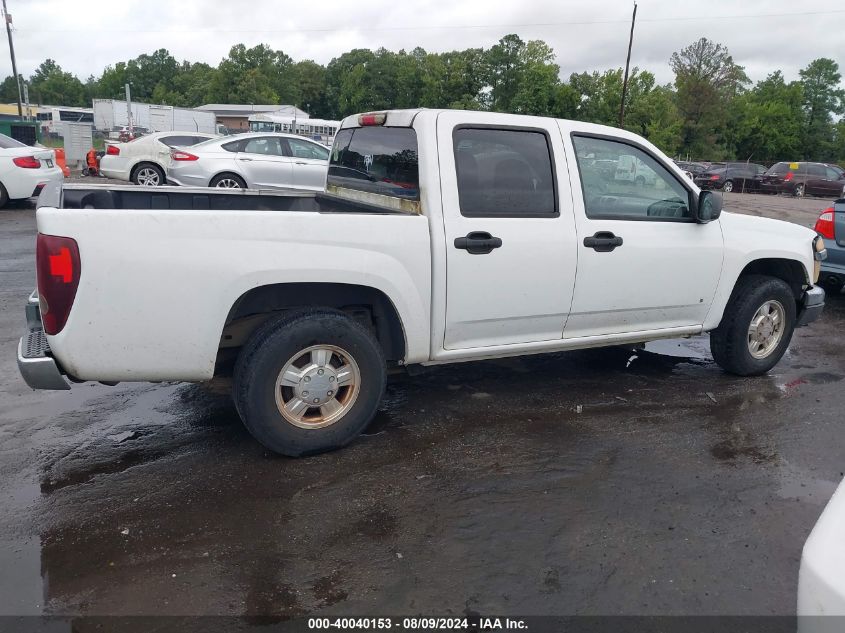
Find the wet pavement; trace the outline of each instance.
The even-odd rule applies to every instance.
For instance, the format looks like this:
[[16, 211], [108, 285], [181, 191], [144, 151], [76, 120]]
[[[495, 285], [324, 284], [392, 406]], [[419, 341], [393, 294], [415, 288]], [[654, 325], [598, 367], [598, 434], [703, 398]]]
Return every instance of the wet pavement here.
[[[26, 204], [0, 211], [0, 567], [0, 614], [171, 615], [440, 614], [794, 614], [798, 566], [802, 544], [843, 473], [843, 410], [845, 406], [845, 296], [831, 297], [821, 321], [798, 331], [787, 355], [770, 376], [743, 379], [724, 374], [711, 360], [706, 337], [649, 344], [645, 350], [604, 349], [439, 367], [414, 377], [394, 376], [377, 418], [360, 439], [341, 451], [296, 461], [268, 454], [242, 428], [223, 381], [207, 385], [165, 384], [79, 385], [69, 392], [31, 392], [18, 376], [13, 356], [24, 325], [23, 303], [33, 286], [34, 211]], [[770, 197], [765, 204], [790, 204], [795, 214], [773, 207], [770, 214], [811, 225], [824, 202]], [[755, 206], [747, 194], [736, 203]]]

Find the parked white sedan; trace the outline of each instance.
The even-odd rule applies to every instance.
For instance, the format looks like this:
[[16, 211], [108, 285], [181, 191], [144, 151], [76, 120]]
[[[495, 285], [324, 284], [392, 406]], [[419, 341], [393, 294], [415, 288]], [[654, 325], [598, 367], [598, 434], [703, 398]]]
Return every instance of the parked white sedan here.
[[845, 616], [845, 482], [842, 482], [822, 514], [804, 546], [799, 575], [798, 599], [797, 610], [799, 618], [799, 632], [804, 633], [811, 633], [842, 630], [843, 618], [819, 618], [806, 616]]
[[187, 149], [174, 149], [171, 153], [172, 160], [167, 171], [167, 181], [184, 186], [253, 189], [274, 189], [293, 188], [320, 191], [324, 188], [328, 166], [329, 148], [300, 136], [276, 133], [248, 133], [206, 142]]
[[0, 134], [0, 208], [4, 207], [10, 200], [26, 199], [38, 195], [43, 187], [50, 181], [62, 181], [63, 175], [61, 168], [55, 163], [55, 151], [48, 149], [28, 146], [10, 137]]
[[170, 161], [170, 150], [175, 147], [188, 147], [216, 138], [216, 135], [196, 132], [157, 132], [123, 143], [108, 142], [105, 155], [101, 159], [100, 168], [103, 175], [109, 178], [127, 181], [146, 186], [157, 186], [166, 184], [165, 174]]

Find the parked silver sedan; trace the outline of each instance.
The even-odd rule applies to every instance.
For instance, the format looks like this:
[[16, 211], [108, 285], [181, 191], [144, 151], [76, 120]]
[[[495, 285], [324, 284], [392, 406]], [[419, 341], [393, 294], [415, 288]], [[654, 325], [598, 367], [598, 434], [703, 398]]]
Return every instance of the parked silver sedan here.
[[171, 152], [171, 160], [167, 172], [167, 181], [184, 186], [263, 189], [288, 188], [320, 190], [324, 187], [328, 164], [329, 150], [324, 146], [300, 136], [275, 133], [247, 133], [212, 140], [186, 148], [174, 148]]

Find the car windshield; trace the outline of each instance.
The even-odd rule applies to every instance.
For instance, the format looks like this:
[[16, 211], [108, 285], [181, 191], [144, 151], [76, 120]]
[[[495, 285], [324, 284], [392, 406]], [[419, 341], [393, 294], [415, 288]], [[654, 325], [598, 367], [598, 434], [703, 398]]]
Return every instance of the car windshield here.
[[12, 138], [2, 134], [0, 134], [0, 149], [19, 148], [24, 147], [28, 146]]

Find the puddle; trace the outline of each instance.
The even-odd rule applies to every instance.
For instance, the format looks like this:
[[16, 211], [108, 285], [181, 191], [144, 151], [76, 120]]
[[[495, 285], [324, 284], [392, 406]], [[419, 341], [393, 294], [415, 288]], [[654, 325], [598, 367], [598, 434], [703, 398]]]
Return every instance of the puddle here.
[[12, 574], [0, 573], [0, 616], [15, 616], [38, 615], [42, 614], [43, 590], [41, 574], [41, 547], [40, 540], [32, 540], [16, 541], [0, 540], [0, 570], [15, 570]]

